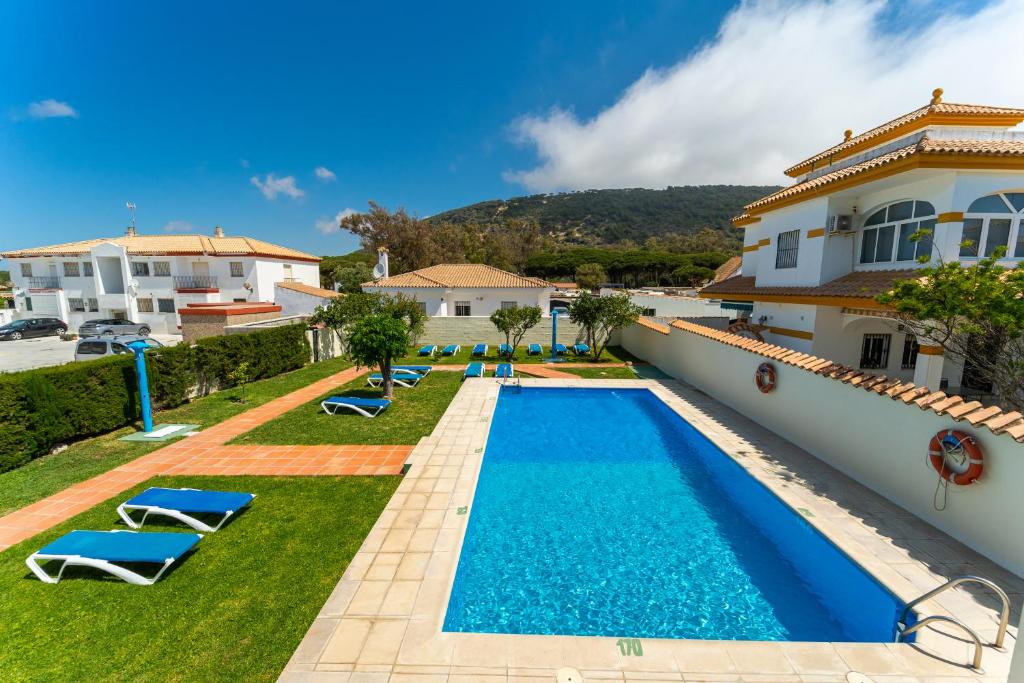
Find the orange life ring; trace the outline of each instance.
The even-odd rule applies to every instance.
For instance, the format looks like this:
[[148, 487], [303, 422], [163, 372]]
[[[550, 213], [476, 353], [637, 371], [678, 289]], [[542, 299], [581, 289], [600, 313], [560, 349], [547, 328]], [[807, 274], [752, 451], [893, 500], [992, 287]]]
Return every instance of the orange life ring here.
[[759, 391], [766, 394], [774, 390], [776, 383], [776, 372], [774, 366], [766, 362], [759, 365], [755, 374], [755, 382]]
[[[983, 453], [975, 438], [965, 432], [954, 430], [942, 430], [930, 439], [928, 455], [931, 466], [942, 478], [957, 485], [970, 485], [979, 479], [983, 470]], [[957, 464], [957, 468], [949, 467], [951, 461]]]

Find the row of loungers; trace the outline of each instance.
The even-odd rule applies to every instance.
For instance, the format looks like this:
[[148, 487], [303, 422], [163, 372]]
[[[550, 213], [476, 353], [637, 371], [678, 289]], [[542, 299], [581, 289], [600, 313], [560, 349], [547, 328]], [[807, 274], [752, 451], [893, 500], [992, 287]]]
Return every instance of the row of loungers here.
[[[417, 354], [422, 357], [432, 357], [438, 354], [438, 345], [425, 345], [418, 350]], [[487, 356], [489, 345], [481, 343], [473, 346], [470, 356], [477, 357]], [[455, 344], [451, 344], [441, 348], [440, 355], [445, 356], [452, 356], [458, 354], [462, 346]], [[582, 342], [573, 345], [572, 350], [575, 355], [582, 356], [590, 353], [590, 347]], [[543, 347], [539, 344], [533, 343], [528, 345], [527, 350], [528, 355], [543, 355]], [[510, 356], [513, 350], [511, 345], [503, 343], [499, 345], [498, 356]], [[555, 355], [565, 355], [568, 351], [568, 346], [557, 342], [553, 347]]]
[[[134, 585], [152, 585], [177, 561], [192, 550], [204, 536], [198, 533], [74, 530], [41, 548], [26, 559], [26, 565], [42, 582], [54, 584], [60, 581], [66, 568], [72, 566], [83, 566], [103, 571]], [[196, 530], [210, 533], [218, 531], [233, 515], [250, 504], [256, 495], [249, 493], [152, 487], [121, 504], [116, 512], [131, 529], [140, 529], [151, 515], [166, 516], [184, 523]], [[145, 576], [126, 565], [156, 565], [160, 568], [153, 576]], [[55, 575], [47, 572], [40, 563], [50, 561], [61, 562]], [[131, 514], [143, 512], [138, 522]], [[213, 523], [204, 522], [199, 516], [208, 519], [213, 518]]]

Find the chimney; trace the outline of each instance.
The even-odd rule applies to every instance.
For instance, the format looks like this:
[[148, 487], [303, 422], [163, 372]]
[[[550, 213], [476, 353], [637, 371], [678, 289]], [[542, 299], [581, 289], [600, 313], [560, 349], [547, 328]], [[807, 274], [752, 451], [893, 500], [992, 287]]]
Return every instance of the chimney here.
[[383, 279], [389, 277], [389, 272], [388, 251], [386, 247], [380, 247], [378, 250], [378, 262], [377, 266], [374, 270], [374, 275], [376, 279]]
[[128, 226], [125, 232], [125, 235], [129, 237], [133, 237], [137, 236], [137, 234], [135, 226]]
[[213, 236], [216, 238], [222, 238], [224, 237], [224, 233], [223, 229], [219, 226], [215, 226]]

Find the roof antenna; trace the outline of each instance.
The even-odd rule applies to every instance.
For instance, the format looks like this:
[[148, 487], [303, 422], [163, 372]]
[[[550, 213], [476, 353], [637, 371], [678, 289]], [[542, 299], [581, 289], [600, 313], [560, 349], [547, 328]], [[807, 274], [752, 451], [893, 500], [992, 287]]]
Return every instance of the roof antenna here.
[[136, 216], [135, 218], [136, 207], [135, 203], [128, 201], [130, 202], [126, 202], [126, 207], [130, 213], [130, 225], [127, 232], [129, 236], [136, 236]]

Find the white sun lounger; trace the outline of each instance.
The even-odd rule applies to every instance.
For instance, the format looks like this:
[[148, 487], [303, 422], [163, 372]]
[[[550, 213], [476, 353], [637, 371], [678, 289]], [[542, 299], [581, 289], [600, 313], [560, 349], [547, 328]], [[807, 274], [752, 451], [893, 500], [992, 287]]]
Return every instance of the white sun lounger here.
[[321, 402], [322, 409], [329, 414], [334, 415], [341, 409], [350, 410], [368, 418], [374, 418], [382, 412], [390, 405], [391, 401], [386, 399], [375, 399], [356, 397], [333, 396]]
[[[127, 525], [135, 529], [141, 528], [149, 515], [162, 515], [178, 520], [199, 531], [214, 532], [220, 529], [235, 513], [249, 505], [256, 495], [249, 493], [218, 491], [183, 488], [179, 489], [151, 487], [121, 504], [117, 509], [118, 514]], [[213, 526], [195, 517], [196, 514], [213, 516], [218, 515], [221, 519]], [[143, 517], [137, 523], [129, 514], [136, 511], [143, 511]]]
[[[415, 387], [424, 376], [414, 372], [396, 372], [392, 371], [392, 381], [397, 385], [409, 388]], [[384, 381], [384, 376], [380, 373], [375, 373], [368, 376], [368, 384], [374, 387], [378, 387], [382, 385]]]

